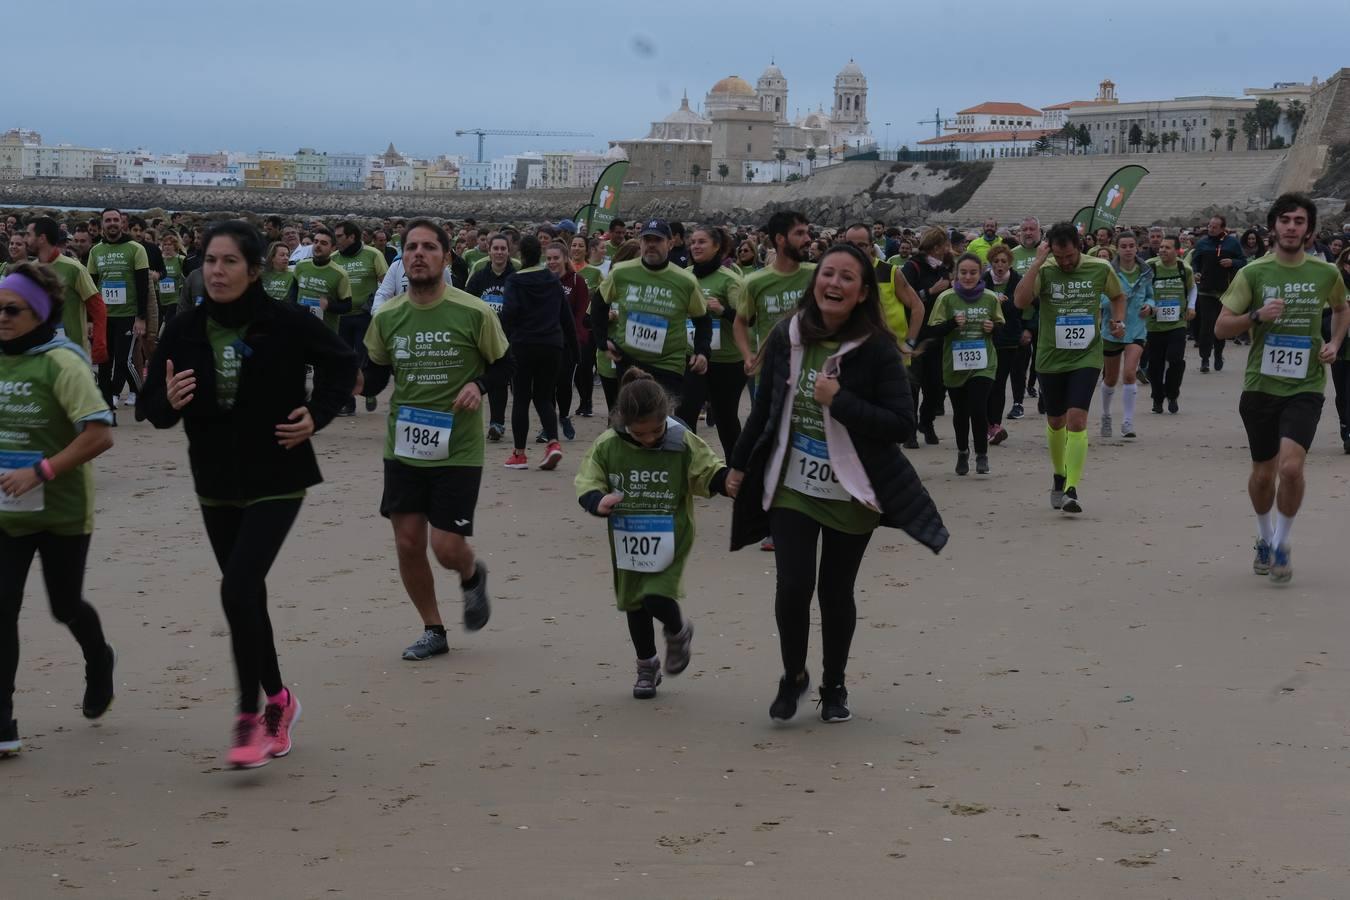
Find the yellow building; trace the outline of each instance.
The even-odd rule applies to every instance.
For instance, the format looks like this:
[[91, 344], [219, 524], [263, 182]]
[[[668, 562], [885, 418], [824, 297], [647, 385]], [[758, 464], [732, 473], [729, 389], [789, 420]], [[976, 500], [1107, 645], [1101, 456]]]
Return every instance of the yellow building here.
[[296, 185], [296, 163], [292, 160], [264, 159], [259, 161], [256, 169], [250, 168], [245, 170], [245, 187], [256, 189], [293, 189]]

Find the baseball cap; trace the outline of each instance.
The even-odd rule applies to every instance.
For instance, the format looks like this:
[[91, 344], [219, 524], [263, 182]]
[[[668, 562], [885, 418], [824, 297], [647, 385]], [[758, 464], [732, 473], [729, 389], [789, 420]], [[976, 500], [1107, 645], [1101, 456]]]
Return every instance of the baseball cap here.
[[665, 220], [657, 219], [652, 219], [645, 222], [638, 236], [656, 235], [668, 239], [673, 237], [669, 226]]
[[577, 224], [571, 219], [564, 219], [559, 221], [555, 227], [560, 231], [565, 231], [574, 234], [576, 234], [578, 230]]

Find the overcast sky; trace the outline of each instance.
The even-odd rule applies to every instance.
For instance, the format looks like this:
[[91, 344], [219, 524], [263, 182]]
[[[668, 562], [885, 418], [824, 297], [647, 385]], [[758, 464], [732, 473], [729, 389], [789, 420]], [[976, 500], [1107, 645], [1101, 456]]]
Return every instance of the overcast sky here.
[[1095, 2], [1037, 3], [763, 3], [572, 0], [564, 3], [439, 0], [388, 2], [257, 0], [165, 4], [14, 0], [4, 14], [10, 88], [0, 106], [0, 126], [38, 129], [47, 143], [171, 152], [223, 149], [292, 152], [304, 145], [330, 151], [382, 152], [390, 141], [411, 155], [474, 154], [476, 140], [453, 135], [460, 128], [590, 131], [590, 138], [489, 137], [487, 157], [530, 149], [605, 149], [608, 140], [645, 136], [650, 122], [672, 112], [686, 88], [695, 108], [716, 79], [735, 73], [753, 84], [773, 55], [788, 81], [791, 112], [831, 106], [834, 75], [852, 56], [869, 79], [869, 115], [875, 136], [895, 146], [932, 136], [932, 126], [916, 123], [991, 99], [1039, 105], [1094, 97], [1099, 79], [1111, 77], [1123, 102], [1202, 94], [1240, 96], [1244, 88], [1327, 77], [1345, 62], [1350, 6], [1345, 0], [1229, 0], [1208, 4]]

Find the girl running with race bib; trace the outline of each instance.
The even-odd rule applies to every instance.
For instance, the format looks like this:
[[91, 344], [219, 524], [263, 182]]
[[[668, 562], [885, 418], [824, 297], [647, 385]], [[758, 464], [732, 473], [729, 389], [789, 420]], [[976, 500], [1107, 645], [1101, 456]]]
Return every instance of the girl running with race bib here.
[[579, 504], [591, 514], [608, 519], [617, 608], [626, 613], [631, 638], [637, 654], [637, 679], [632, 690], [634, 698], [651, 699], [663, 677], [655, 644], [654, 619], [662, 622], [666, 643], [665, 673], [678, 676], [689, 664], [693, 627], [676, 602], [682, 593], [682, 573], [694, 540], [693, 496], [728, 495], [726, 466], [701, 439], [673, 417], [670, 398], [666, 391], [644, 371], [632, 367], [624, 374], [612, 417], [613, 427], [601, 435], [586, 453], [575, 480]]

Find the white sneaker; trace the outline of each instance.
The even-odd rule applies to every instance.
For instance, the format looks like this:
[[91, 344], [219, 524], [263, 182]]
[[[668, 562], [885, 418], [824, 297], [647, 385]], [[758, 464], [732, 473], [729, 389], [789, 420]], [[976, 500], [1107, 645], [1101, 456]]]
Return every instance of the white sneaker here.
[[1103, 415], [1101, 418], [1101, 424], [1100, 431], [1101, 437], [1106, 438], [1112, 437], [1112, 419], [1110, 415]]
[[128, 407], [134, 407], [137, 402], [137, 395], [135, 392], [131, 392], [128, 394], [127, 403]]

